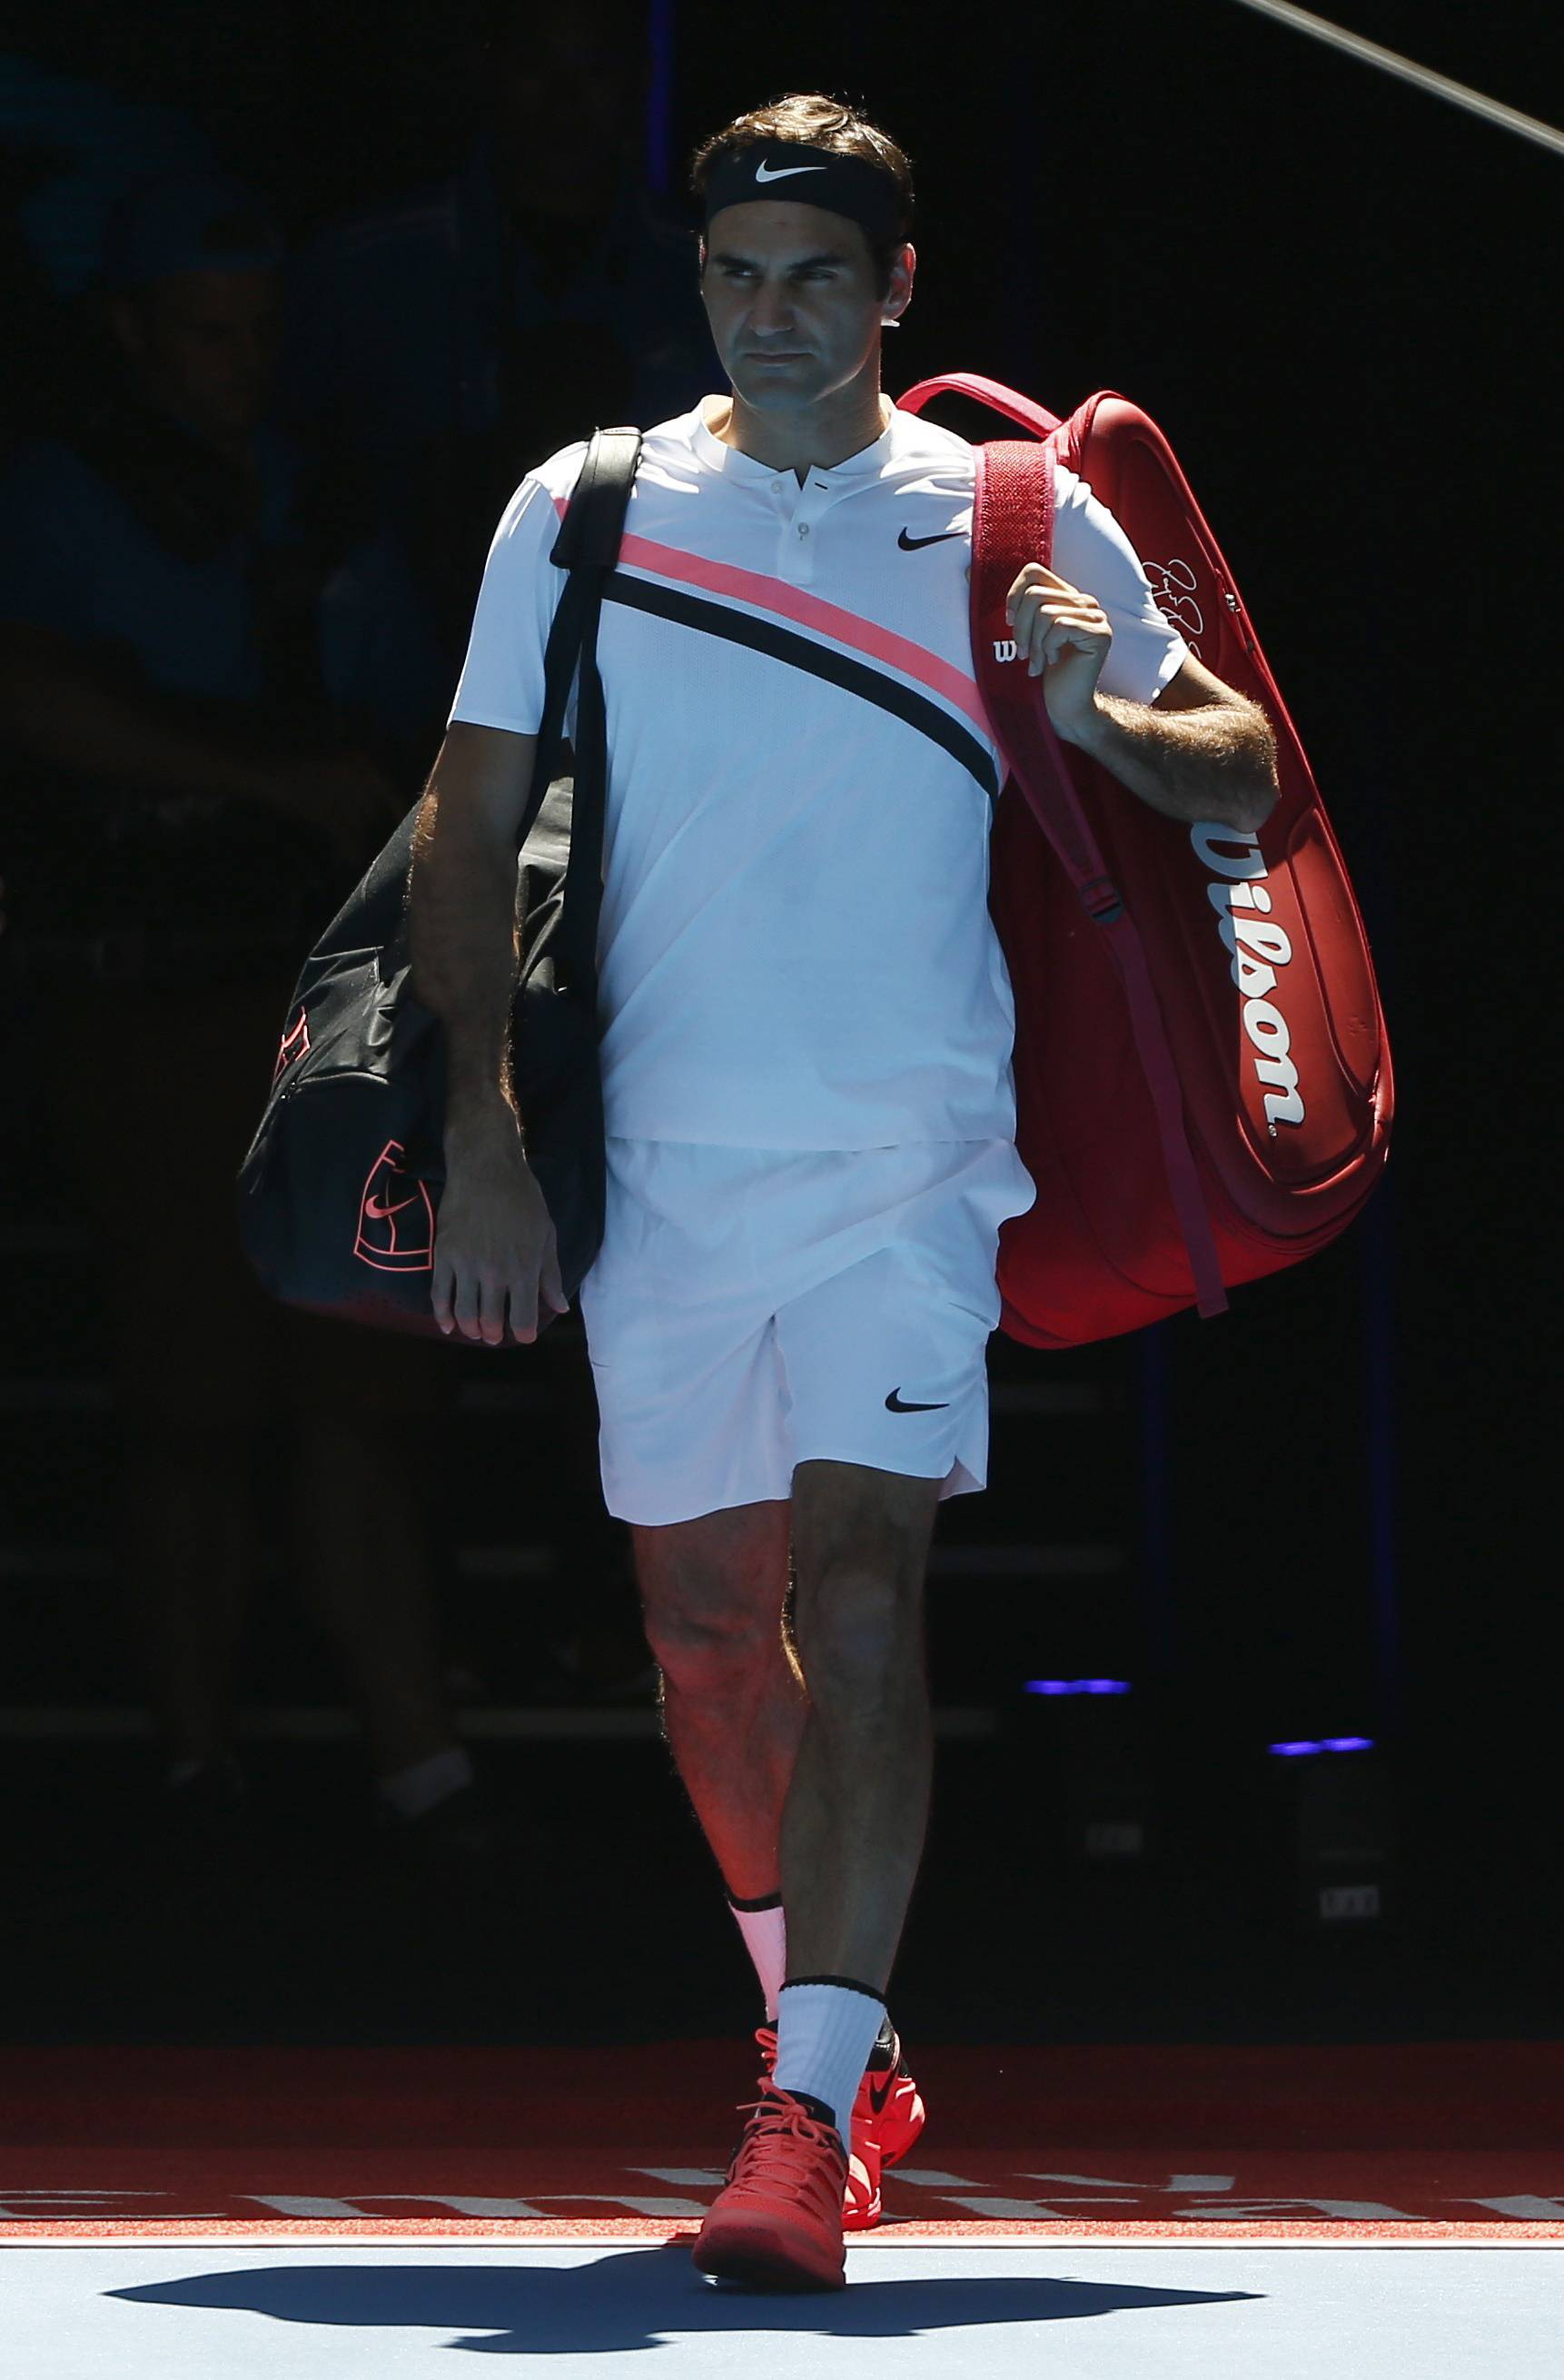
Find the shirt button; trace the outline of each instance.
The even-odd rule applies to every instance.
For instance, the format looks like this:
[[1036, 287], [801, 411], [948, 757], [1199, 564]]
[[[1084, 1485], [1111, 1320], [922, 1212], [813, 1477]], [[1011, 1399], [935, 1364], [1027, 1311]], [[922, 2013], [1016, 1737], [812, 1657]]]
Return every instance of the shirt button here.
[[810, 532], [809, 523], [799, 523], [797, 529], [797, 533], [800, 538], [806, 538]]

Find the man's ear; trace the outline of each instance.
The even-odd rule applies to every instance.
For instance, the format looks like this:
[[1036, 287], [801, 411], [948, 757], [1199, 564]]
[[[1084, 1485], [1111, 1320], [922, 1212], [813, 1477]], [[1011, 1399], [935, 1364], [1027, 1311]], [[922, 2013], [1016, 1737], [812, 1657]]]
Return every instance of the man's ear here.
[[890, 285], [882, 310], [884, 322], [894, 323], [910, 305], [915, 273], [915, 249], [908, 242], [892, 266]]

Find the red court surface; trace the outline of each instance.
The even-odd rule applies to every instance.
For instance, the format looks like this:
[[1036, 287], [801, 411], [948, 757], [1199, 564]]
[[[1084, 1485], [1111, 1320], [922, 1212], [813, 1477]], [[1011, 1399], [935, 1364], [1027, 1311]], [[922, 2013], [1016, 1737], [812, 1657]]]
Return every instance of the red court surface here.
[[[0, 2051], [0, 2240], [16, 2244], [158, 2240], [654, 2241], [692, 2234], [721, 2182], [758, 2067], [746, 2039], [582, 2046], [297, 2047], [44, 2046]], [[885, 2178], [886, 2224], [859, 2245], [1257, 2240], [1291, 2245], [1564, 2245], [1564, 2041], [1328, 2046], [907, 2046], [930, 2118], [906, 2165]]]

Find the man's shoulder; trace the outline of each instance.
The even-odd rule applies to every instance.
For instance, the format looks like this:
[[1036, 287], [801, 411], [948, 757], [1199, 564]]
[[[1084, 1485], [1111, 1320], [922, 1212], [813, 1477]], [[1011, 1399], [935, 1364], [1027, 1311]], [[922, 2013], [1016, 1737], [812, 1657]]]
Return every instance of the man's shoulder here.
[[588, 449], [588, 441], [582, 438], [558, 449], [548, 456], [529, 466], [523, 485], [533, 482], [557, 502], [568, 499], [574, 491]]
[[894, 402], [891, 422], [891, 454], [893, 464], [940, 459], [958, 468], [972, 469], [975, 450], [971, 443], [945, 426], [930, 419], [927, 414], [904, 410]]
[[[951, 474], [970, 487], [975, 476], [976, 447], [973, 443], [925, 415], [903, 411], [898, 405], [892, 418], [891, 472], [933, 470], [943, 478]], [[1056, 496], [1061, 503], [1086, 485], [1055, 455], [1053, 469]]]
[[[640, 430], [642, 456], [645, 461], [674, 462], [691, 455], [697, 409]], [[574, 490], [588, 449], [589, 440], [579, 438], [530, 467], [527, 475], [555, 497], [568, 497]]]

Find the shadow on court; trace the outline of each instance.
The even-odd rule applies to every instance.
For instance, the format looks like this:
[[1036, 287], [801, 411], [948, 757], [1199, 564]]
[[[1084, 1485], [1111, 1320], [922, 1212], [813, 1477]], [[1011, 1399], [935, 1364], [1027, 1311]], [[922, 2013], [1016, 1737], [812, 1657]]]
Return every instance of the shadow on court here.
[[448, 2343], [479, 2351], [527, 2353], [623, 2351], [660, 2343], [671, 2336], [801, 2333], [858, 2338], [906, 2337], [964, 2327], [1098, 2317], [1117, 2312], [1249, 2301], [1256, 2292], [1110, 2287], [1057, 2277], [994, 2276], [875, 2278], [859, 2271], [843, 2293], [767, 2294], [712, 2286], [692, 2270], [686, 2241], [561, 2265], [394, 2264], [282, 2265], [207, 2274], [106, 2293], [133, 2303], [256, 2313], [284, 2322], [359, 2328], [426, 2329], [453, 2335]]

